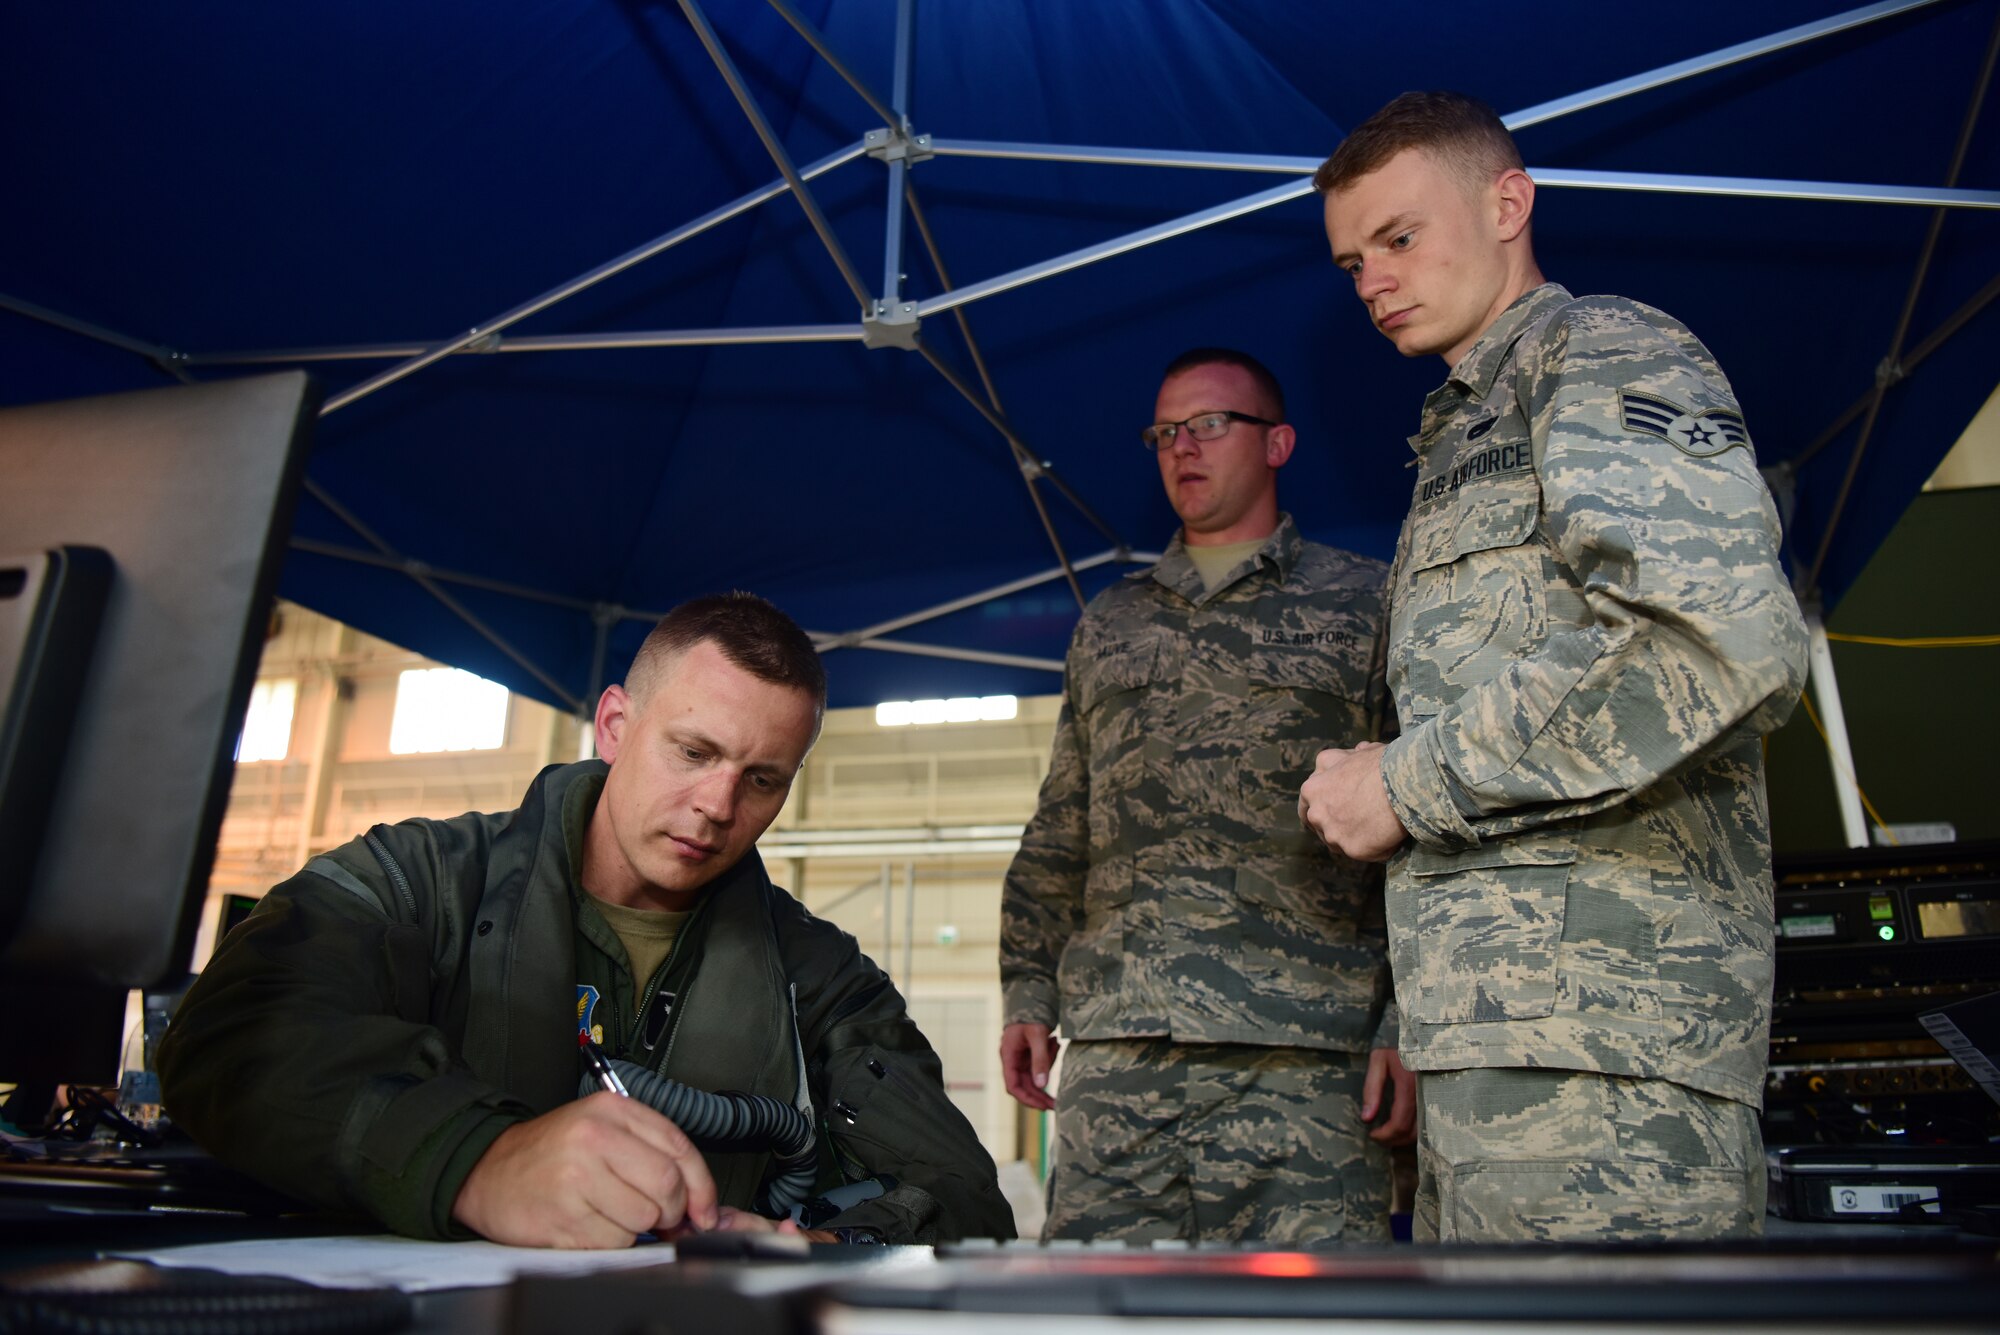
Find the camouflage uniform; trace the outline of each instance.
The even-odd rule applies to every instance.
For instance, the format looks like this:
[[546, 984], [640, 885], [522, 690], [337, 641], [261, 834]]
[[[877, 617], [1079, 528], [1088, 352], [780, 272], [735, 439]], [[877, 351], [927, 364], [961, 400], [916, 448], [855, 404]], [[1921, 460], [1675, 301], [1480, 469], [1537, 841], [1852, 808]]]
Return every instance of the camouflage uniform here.
[[[1048, 778], [1004, 886], [1001, 967], [1007, 1023], [1059, 1024], [1069, 1039], [1058, 1112], [1059, 1169], [1046, 1236], [1323, 1239], [1335, 1235], [1386, 1236], [1386, 1154], [1366, 1137], [1354, 1106], [1367, 1050], [1394, 1043], [1376, 873], [1326, 853], [1298, 821], [1297, 792], [1321, 748], [1364, 739], [1380, 689], [1381, 564], [1302, 540], [1289, 516], [1259, 550], [1207, 591], [1177, 536], [1156, 569], [1131, 575], [1092, 601], [1073, 638]], [[1284, 1156], [1248, 1151], [1280, 1125], [1291, 1133]]]
[[[1696, 1236], [1757, 1228], [1755, 1119], [1725, 1107], [1760, 1103], [1771, 1011], [1773, 890], [1759, 737], [1787, 717], [1805, 677], [1806, 631], [1778, 561], [1778, 524], [1731, 390], [1709, 352], [1676, 320], [1636, 303], [1541, 286], [1504, 311], [1425, 403], [1413, 500], [1393, 567], [1388, 678], [1403, 729], [1382, 762], [1390, 803], [1414, 839], [1390, 864], [1387, 906], [1404, 1060], [1425, 1074], [1418, 1230], [1427, 1214], [1450, 1237]], [[1560, 1109], [1593, 1082], [1595, 1106], [1631, 1109], [1653, 1100], [1646, 1136], [1617, 1134], [1614, 1147], [1572, 1138]], [[1570, 1170], [1565, 1225], [1505, 1180]], [[1733, 1206], [1688, 1176], [1710, 1166], [1739, 1180]], [[1694, 1153], [1727, 1120], [1741, 1133], [1733, 1148]], [[1634, 1084], [1669, 1081], [1693, 1097], [1684, 1108]], [[1619, 1193], [1622, 1210], [1598, 1211], [1588, 1198]]]

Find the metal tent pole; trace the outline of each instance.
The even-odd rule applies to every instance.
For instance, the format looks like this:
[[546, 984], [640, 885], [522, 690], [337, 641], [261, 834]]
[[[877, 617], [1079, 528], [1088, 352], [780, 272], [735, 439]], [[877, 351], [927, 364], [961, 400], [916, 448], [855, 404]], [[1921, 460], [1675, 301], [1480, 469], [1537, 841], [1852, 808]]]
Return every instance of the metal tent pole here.
[[1313, 184], [1307, 179], [1288, 183], [1127, 234], [917, 302], [917, 315], [925, 317], [1135, 249], [1312, 194]]
[[1061, 673], [1064, 667], [1061, 660], [893, 640], [872, 638], [857, 643], [851, 647], [920, 656]]
[[[815, 637], [822, 652], [851, 645], [1017, 593], [1063, 576], [1063, 569], [1059, 566], [921, 609], [849, 632]], [[1145, 559], [1152, 554], [1134, 553], [1115, 548], [1073, 561], [1071, 568], [1079, 572], [1117, 561]]]
[[1530, 174], [1539, 186], [1742, 197], [1982, 209], [2000, 208], [2000, 190], [1978, 190], [1796, 180], [1551, 168], [1531, 170]]
[[170, 371], [173, 364], [182, 358], [176, 350], [139, 339], [8, 294], [0, 293], [0, 308], [139, 355]]
[[770, 157], [781, 172], [812, 227], [862, 309], [870, 309], [873, 299], [777, 136], [751, 94], [748, 87], [696, 0], [678, 0], [681, 8]]
[[1074, 568], [1055, 529], [1045, 503], [1034, 484], [1041, 467], [1004, 418], [984, 402], [964, 379], [928, 345], [918, 339], [916, 348], [925, 358], [1005, 439], [1014, 455], [1033, 505], [1061, 565], [1070, 588], [1080, 610], [1086, 605]]
[[883, 908], [883, 957], [881, 964], [885, 974], [889, 973], [893, 963], [893, 884], [891, 876], [891, 863], [885, 859], [881, 864], [880, 883], [884, 897]]
[[[1575, 188], [1963, 208], [2000, 208], [2000, 191], [1709, 175], [1529, 167], [1537, 185]], [[932, 139], [935, 156], [988, 157], [1018, 160], [1210, 169], [1310, 176], [1323, 161], [1317, 158], [1103, 147]], [[1119, 249], [1128, 249], [1237, 215], [1232, 213], [1214, 219], [1192, 214], [1189, 225], [1157, 236], [1134, 232]]]
[[[940, 248], [913, 185], [906, 185], [905, 195], [910, 211], [940, 284], [946, 290], [951, 290], [953, 283]], [[991, 406], [997, 411], [1004, 411], [995, 383], [981, 349], [972, 331], [968, 316], [962, 307], [954, 307], [952, 312]]]
[[304, 489], [351, 529], [385, 556], [395, 560], [405, 574], [505, 656], [547, 688], [570, 713], [580, 712], [581, 704], [575, 696], [445, 591], [420, 562], [407, 560], [311, 479], [303, 481]]
[[1828, 641], [1819, 606], [1816, 601], [1804, 609], [1809, 638], [1809, 680], [1825, 735], [1845, 839], [1849, 847], [1867, 847], [1870, 842], [1851, 748]]
[[979, 158], [1255, 172], [1288, 175], [1311, 174], [1323, 159], [1281, 155], [1248, 154], [1187, 150], [1070, 145], [937, 138], [933, 135], [930, 144], [934, 156]]
[[[1117, 547], [1126, 547], [1125, 540], [1061, 477], [1050, 460], [1040, 458], [1041, 477], [1055, 487], [1081, 516]], [[1005, 411], [997, 391], [997, 386], [963, 307], [953, 307], [952, 312], [991, 407], [1003, 415]], [[952, 281], [943, 256], [913, 187], [906, 187], [907, 202], [940, 283], [947, 290], [951, 289]]]
[[[1818, 582], [1889, 388], [1901, 376], [1900, 355], [1937, 245], [1947, 211], [1940, 207], [1934, 211], [1886, 356], [1878, 368], [1874, 389], [1845, 472], [1823, 530], [1814, 558], [1799, 587], [1803, 596], [1816, 597]], [[1961, 173], [2000, 52], [2000, 14], [1996, 18], [1982, 66], [1965, 114], [1946, 179], [1947, 188], [1955, 185]]]
[[[790, 181], [782, 179], [755, 190], [503, 313], [327, 399], [321, 409], [322, 415], [331, 413], [580, 292], [786, 192]], [[825, 157], [798, 173], [801, 180], [809, 180], [864, 155], [866, 146], [858, 142]]]
[[[585, 708], [594, 707], [607, 684], [606, 675], [609, 633], [619, 619], [619, 609], [607, 604], [600, 604], [592, 607], [593, 637], [593, 648], [589, 679], [586, 686]], [[579, 710], [579, 716], [585, 711]]]
[[[863, 333], [859, 324], [668, 330], [642, 330], [505, 337], [491, 333], [449, 355], [460, 355], [673, 347], [850, 342], [862, 341]], [[287, 349], [243, 350], [183, 355], [182, 360], [191, 365], [281, 363], [398, 358], [423, 355], [430, 345], [406, 341]]]
[[[794, 28], [837, 75], [853, 89], [890, 130], [899, 132], [904, 126], [903, 114], [908, 107], [900, 95], [893, 110], [845, 63], [820, 32], [786, 0], [768, 0], [769, 5]], [[903, 59], [902, 27], [907, 21], [908, 0], [900, 0], [898, 15], [898, 61]], [[899, 80], [899, 89], [906, 87], [906, 82]]]
[[1502, 118], [1510, 132], [1590, 107], [1802, 43], [1937, 2], [1933, 0], [1889, 0], [1805, 24], [1739, 44], [1517, 111]]
[[336, 559], [414, 575], [419, 574], [443, 582], [458, 584], [577, 611], [589, 612], [596, 605], [587, 600], [553, 593], [506, 581], [441, 569], [424, 562], [404, 557], [392, 551], [368, 552], [295, 535], [288, 544], [292, 549]]
[[[2000, 276], [1996, 276], [1926, 338], [1914, 346], [1897, 364], [1896, 384], [1905, 381], [1924, 360], [1982, 310], [2000, 297]], [[1872, 389], [1859, 397], [1813, 442], [1786, 461], [1795, 468], [1801, 467], [1822, 451], [1867, 410], [1875, 395]]]
[[906, 1000], [914, 988], [913, 956], [916, 888], [916, 874], [914, 861], [905, 861], [905, 927], [903, 947], [903, 975]]
[[[907, 157], [901, 154], [890, 156], [886, 163], [888, 178], [887, 183], [882, 295], [882, 311], [900, 300], [904, 241], [903, 206], [908, 169]], [[893, 110], [892, 131], [907, 140], [914, 27], [914, 0], [898, 0], [892, 88]]]

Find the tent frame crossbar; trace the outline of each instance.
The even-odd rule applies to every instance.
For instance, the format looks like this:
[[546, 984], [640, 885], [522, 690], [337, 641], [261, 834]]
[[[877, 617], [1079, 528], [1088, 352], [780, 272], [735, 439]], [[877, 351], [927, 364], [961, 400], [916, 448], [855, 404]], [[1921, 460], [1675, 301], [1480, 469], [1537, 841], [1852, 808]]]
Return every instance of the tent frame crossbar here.
[[[846, 647], [856, 647], [866, 642], [925, 621], [948, 615], [1016, 594], [1063, 577], [1066, 569], [1059, 566], [990, 587], [850, 632], [815, 636], [816, 646], [823, 652]], [[1068, 568], [1073, 571], [1084, 571], [1112, 563], [1150, 563], [1158, 560], [1158, 553], [1129, 551], [1121, 546], [1074, 560]]]
[[[767, 0], [768, 4], [798, 33], [835, 74], [847, 83], [889, 130], [899, 132], [905, 127], [906, 98], [900, 95], [893, 109], [876, 94], [870, 85], [849, 66], [821, 33], [786, 0]], [[899, 5], [897, 21], [898, 63], [904, 63], [906, 40], [902, 35], [907, 19], [908, 4], [906, 0]], [[898, 80], [899, 93], [907, 89], [907, 81]]]
[[872, 309], [874, 299], [775, 132], [697, 0], [678, 0], [681, 9], [763, 146], [779, 170], [840, 275], [863, 310]]
[[[328, 401], [327, 412], [359, 398], [366, 384], [379, 388], [445, 356], [464, 353], [531, 352], [778, 343], [865, 341], [861, 325], [816, 325], [677, 330], [643, 330], [502, 338], [498, 331], [552, 303], [547, 294], [452, 339], [448, 346], [408, 342], [186, 354], [117, 333], [10, 296], [0, 295], [0, 306], [161, 361], [173, 360], [188, 365], [276, 363], [406, 357], [411, 360]], [[1780, 179], [1563, 169], [1532, 170], [1537, 186], [1915, 206], [1937, 209], [2000, 209], [2000, 190], [1862, 184]], [[915, 303], [919, 317], [935, 314], [1092, 263], [1311, 194], [1310, 182], [1293, 181], [961, 287], [952, 287]], [[627, 266], [622, 258], [585, 276], [598, 281]], [[690, 226], [702, 230], [723, 219], [712, 214]], [[728, 217], [744, 211], [741, 199], [726, 207]], [[784, 193], [767, 187], [743, 199]], [[950, 156], [949, 141], [938, 141], [940, 156]], [[852, 151], [836, 156], [842, 162], [862, 155]], [[695, 232], [682, 228], [672, 245]]]
[[[325, 416], [448, 356], [466, 349], [527, 318], [748, 211], [789, 190], [786, 181], [780, 180], [748, 193], [513, 308], [327, 399], [320, 412]], [[858, 142], [824, 157], [797, 175], [808, 181], [865, 154], [865, 145]]]
[[[1863, 421], [1811, 565], [1800, 582], [1799, 591], [1804, 599], [1817, 599], [1819, 579], [1889, 388], [1900, 373], [1904, 346], [1946, 216], [1945, 208], [1934, 209], [1888, 348], [1878, 370]], [[1996, 15], [1981, 69], [1969, 98], [1945, 182], [1947, 187], [1955, 186], [1961, 174], [2000, 53], [2000, 13]]]
[[500, 652], [548, 690], [571, 712], [581, 713], [584, 706], [579, 696], [563, 686], [553, 677], [446, 591], [423, 564], [405, 558], [356, 516], [309, 477], [303, 481], [303, 488], [352, 530], [362, 537], [383, 556], [398, 562], [404, 574]]
[[[886, 158], [887, 182], [885, 214], [882, 298], [878, 314], [900, 301], [903, 272], [904, 219], [903, 208], [909, 164], [904, 153]], [[914, 57], [914, 0], [898, 0], [892, 86], [891, 130], [907, 140], [912, 64]]]
[[1939, 2], [1935, 0], [1886, 0], [1734, 45], [1510, 113], [1502, 121], [1512, 131], [1778, 51]]
[[[857, 325], [814, 325], [671, 330], [643, 330], [505, 337], [494, 333], [454, 355], [652, 348], [847, 342], [862, 342], [863, 329]], [[423, 354], [430, 345], [410, 341], [287, 349], [255, 350], [185, 355], [180, 359], [187, 365], [230, 365], [404, 358]]]
[[[1060, 568], [857, 631], [821, 635], [825, 648], [857, 647], [1061, 670], [1055, 661], [885, 640], [882, 633], [1062, 577], [1081, 602], [1076, 572], [1107, 561], [1139, 558], [1019, 437], [1001, 407], [997, 387], [962, 309], [971, 302], [1310, 194], [1310, 179], [1296, 180], [961, 287], [954, 286], [906, 172], [912, 161], [934, 155], [1309, 175], [1319, 160], [1283, 156], [922, 138], [918, 155], [908, 116], [913, 50], [913, 0], [898, 0], [891, 104], [885, 104], [787, 0], [767, 1], [888, 128], [798, 170], [792, 163], [696, 0], [677, 2], [782, 177], [452, 337], [432, 344], [395, 343], [189, 355], [0, 293], [0, 307], [136, 353], [185, 380], [187, 366], [399, 358], [396, 364], [326, 399], [321, 414], [336, 411], [447, 357], [470, 352], [536, 352], [808, 342], [852, 342], [917, 350], [1001, 435], [1015, 455]], [[502, 338], [504, 329], [787, 192], [794, 195], [863, 312], [860, 325], [608, 332]], [[1944, 210], [2000, 208], [2000, 191], [1956, 189], [1957, 163], [1945, 189], [1555, 168], [1532, 173], [1539, 184], [1554, 187], [1925, 206], [1935, 209], [1928, 257]], [[1502, 120], [1516, 130], [1931, 5], [1942, 0], [1884, 0], [1512, 112]], [[889, 171], [882, 299], [871, 297], [805, 183], [865, 155], [879, 156]], [[439, 587], [443, 580], [591, 610], [598, 621], [601, 659], [608, 606], [443, 572], [401, 555], [313, 483], [310, 492], [377, 551], [372, 555], [299, 539], [299, 548], [401, 570], [573, 709], [580, 702]], [[1066, 555], [1034, 483], [1045, 478], [1115, 545], [1111, 551], [1075, 563]], [[918, 225], [943, 291], [913, 304], [901, 300], [904, 207]], [[923, 317], [952, 311], [979, 375], [983, 396], [915, 334]], [[1991, 287], [1910, 355], [1905, 370], [1993, 298]], [[1900, 348], [1910, 312], [1907, 302], [1895, 345]], [[1812, 452], [1853, 418], [1849, 414]]]
[[[404, 574], [421, 583], [458, 585], [587, 614], [598, 628], [591, 697], [602, 687], [604, 643], [611, 627], [624, 620], [648, 625], [658, 621], [664, 612], [588, 600], [516, 583], [442, 568], [396, 554], [386, 543], [372, 552], [294, 535], [288, 544], [293, 550]], [[1060, 672], [1063, 664], [1057, 660], [884, 638], [893, 632], [1027, 590], [1063, 578], [1062, 567], [1056, 567], [940, 603], [851, 632], [808, 632], [822, 654], [847, 647]], [[1110, 563], [1154, 564], [1160, 553], [1113, 548], [1076, 560], [1075, 569], [1086, 570]]]

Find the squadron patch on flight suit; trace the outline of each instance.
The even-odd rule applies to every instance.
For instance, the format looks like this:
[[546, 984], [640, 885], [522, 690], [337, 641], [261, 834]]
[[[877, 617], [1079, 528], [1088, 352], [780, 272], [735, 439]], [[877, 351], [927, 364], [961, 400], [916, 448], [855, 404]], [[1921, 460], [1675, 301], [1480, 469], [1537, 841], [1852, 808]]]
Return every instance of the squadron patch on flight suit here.
[[1622, 424], [1626, 429], [1654, 435], [1666, 440], [1684, 453], [1697, 458], [1711, 458], [1737, 446], [1748, 447], [1750, 442], [1743, 417], [1734, 411], [1714, 409], [1698, 414], [1692, 413], [1664, 399], [1624, 390], [1620, 395]]
[[577, 984], [576, 1009], [579, 1035], [587, 1034], [592, 1042], [601, 1045], [603, 1041], [603, 1029], [601, 1024], [594, 1022], [594, 1011], [601, 995], [596, 987], [586, 984]]

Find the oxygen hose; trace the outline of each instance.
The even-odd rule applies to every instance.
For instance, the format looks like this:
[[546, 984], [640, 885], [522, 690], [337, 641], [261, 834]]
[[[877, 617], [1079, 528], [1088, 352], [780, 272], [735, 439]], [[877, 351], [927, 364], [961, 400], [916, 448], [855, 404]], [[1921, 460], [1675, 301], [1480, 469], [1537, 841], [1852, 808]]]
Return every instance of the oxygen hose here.
[[[633, 1096], [673, 1121], [700, 1149], [722, 1152], [769, 1150], [777, 1160], [777, 1173], [761, 1187], [756, 1204], [758, 1212], [774, 1218], [809, 1198], [816, 1177], [817, 1145], [812, 1117], [772, 1097], [734, 1092], [705, 1093], [626, 1061], [613, 1059], [610, 1063]], [[580, 1082], [579, 1097], [595, 1092], [599, 1086], [588, 1075]]]

